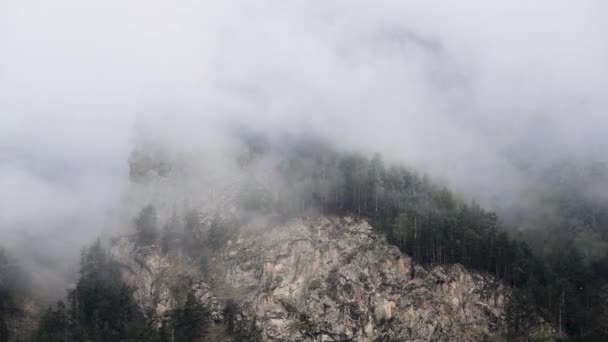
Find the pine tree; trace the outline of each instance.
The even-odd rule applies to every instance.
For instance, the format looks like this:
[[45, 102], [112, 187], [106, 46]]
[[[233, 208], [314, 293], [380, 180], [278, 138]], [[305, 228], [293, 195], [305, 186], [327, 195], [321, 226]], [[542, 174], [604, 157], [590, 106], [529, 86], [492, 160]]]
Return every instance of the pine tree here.
[[194, 342], [206, 332], [209, 326], [209, 311], [196, 297], [192, 291], [188, 295], [184, 304], [172, 310], [170, 314], [169, 323], [172, 329], [172, 335], [175, 341], [184, 342]]
[[534, 322], [535, 314], [529, 295], [525, 290], [514, 289], [505, 309], [505, 318], [510, 339], [511, 338], [517, 338], [527, 333], [532, 323]]
[[41, 319], [39, 327], [34, 336], [36, 341], [85, 341], [104, 342], [138, 340], [142, 339], [146, 331], [150, 329], [142, 313], [134, 301], [132, 294], [132, 289], [122, 282], [119, 267], [107, 253], [98, 239], [91, 247], [84, 250], [81, 257], [80, 272], [80, 277], [74, 289], [69, 291], [67, 308], [61, 301], [57, 304], [56, 308], [47, 310]]
[[38, 327], [38, 329], [34, 335], [33, 340], [36, 342], [60, 342], [71, 341], [73, 340], [69, 332], [69, 319], [67, 310], [65, 305], [61, 300], [57, 304], [55, 309], [51, 308], [48, 308], [41, 318]]

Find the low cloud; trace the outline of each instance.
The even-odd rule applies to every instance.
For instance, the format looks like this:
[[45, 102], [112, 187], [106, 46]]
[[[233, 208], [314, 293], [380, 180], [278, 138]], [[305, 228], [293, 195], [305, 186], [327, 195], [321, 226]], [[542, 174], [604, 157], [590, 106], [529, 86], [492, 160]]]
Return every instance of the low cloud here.
[[443, 1], [331, 1], [262, 1], [238, 4], [228, 1], [60, 1], [10, 0], [0, 3], [0, 209], [2, 243], [31, 256], [48, 239], [63, 241], [47, 251], [51, 259], [62, 265], [66, 253], [75, 256], [79, 245], [114, 225], [113, 216], [120, 207], [128, 184], [128, 156], [141, 130], [187, 146], [192, 144], [223, 145], [223, 128], [236, 124], [273, 134], [313, 132], [346, 149], [383, 153], [387, 159], [405, 163], [428, 173], [489, 207], [505, 208], [519, 201], [531, 182], [525, 170], [565, 159], [605, 161], [608, 75], [607, 6], [603, 1], [512, 1], [499, 3], [471, 0], [450, 4]]

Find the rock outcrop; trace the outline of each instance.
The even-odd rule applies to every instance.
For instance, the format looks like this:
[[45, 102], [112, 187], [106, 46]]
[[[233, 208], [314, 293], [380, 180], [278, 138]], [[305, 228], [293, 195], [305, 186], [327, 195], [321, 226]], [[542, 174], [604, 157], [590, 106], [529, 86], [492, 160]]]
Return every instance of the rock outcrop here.
[[246, 225], [234, 230], [221, 246], [214, 246], [203, 267], [199, 261], [179, 254], [162, 253], [159, 246], [137, 247], [130, 237], [117, 238], [113, 243], [112, 254], [123, 267], [125, 280], [134, 287], [136, 300], [150, 315], [160, 315], [173, 306], [184, 291], [192, 291], [212, 309], [212, 317], [217, 323], [222, 321], [222, 304], [232, 298], [240, 304], [245, 315], [256, 322], [265, 340], [274, 341], [475, 341], [504, 333], [503, 309], [510, 290], [491, 277], [468, 271], [459, 265], [427, 267], [415, 264], [410, 258], [388, 243], [365, 221], [351, 218], [316, 217], [305, 219], [296, 219], [269, 227]]

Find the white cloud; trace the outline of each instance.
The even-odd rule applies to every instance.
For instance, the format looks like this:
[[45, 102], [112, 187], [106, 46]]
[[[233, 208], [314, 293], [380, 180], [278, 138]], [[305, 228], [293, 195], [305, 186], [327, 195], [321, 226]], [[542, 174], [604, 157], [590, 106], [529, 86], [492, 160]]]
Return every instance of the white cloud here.
[[[608, 21], [605, 2], [588, 0], [496, 1], [273, 1], [147, 1], [7, 0], [0, 2], [0, 185], [1, 232], [42, 229], [39, 222], [92, 213], [100, 214], [117, 204], [126, 181], [126, 159], [131, 147], [135, 115], [182, 115], [189, 124], [172, 127], [185, 144], [199, 136], [212, 136], [219, 121], [233, 120], [273, 132], [306, 129], [315, 129], [342, 146], [373, 151], [415, 165], [478, 197], [516, 196], [525, 182], [509, 160], [513, 153], [538, 161], [569, 154], [594, 156], [606, 146], [604, 130], [608, 121], [605, 91], [608, 87], [608, 40], [604, 39]], [[61, 227], [69, 233], [83, 227]]]

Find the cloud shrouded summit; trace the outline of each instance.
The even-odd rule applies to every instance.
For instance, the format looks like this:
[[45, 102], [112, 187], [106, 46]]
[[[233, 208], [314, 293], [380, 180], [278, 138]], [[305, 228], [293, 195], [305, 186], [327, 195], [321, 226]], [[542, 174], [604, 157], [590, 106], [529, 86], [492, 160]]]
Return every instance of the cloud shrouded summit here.
[[159, 116], [173, 118], [171, 128], [159, 124], [159, 134], [168, 135], [187, 144], [190, 139], [218, 145], [217, 128], [231, 122], [272, 133], [312, 131], [347, 149], [382, 152], [389, 159], [405, 162], [449, 182], [453, 186], [491, 206], [516, 199], [528, 184], [517, 162], [539, 164], [562, 158], [601, 159], [607, 142], [605, 136], [608, 80], [607, 5], [602, 1], [507, 1], [492, 4], [482, 1], [460, 1], [449, 6], [442, 1], [332, 1], [259, 1], [254, 3], [217, 1], [22, 1], [10, 0], [0, 3], [0, 186], [0, 231], [10, 243], [60, 234], [75, 244], [98, 234], [109, 212], [118, 205], [128, 177], [127, 162], [137, 121]]

